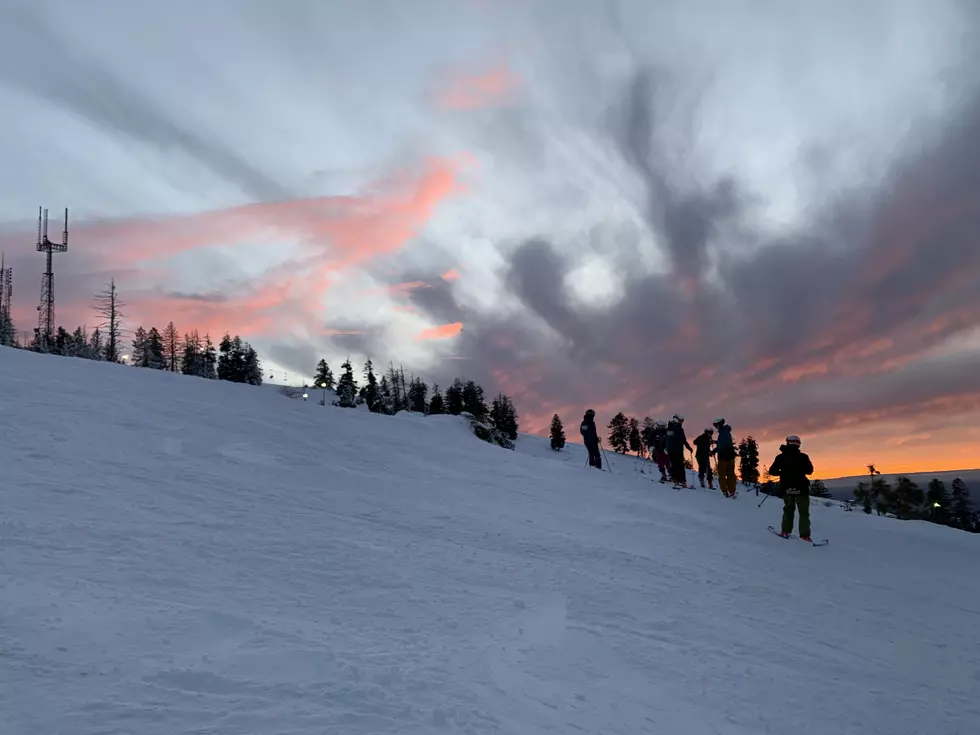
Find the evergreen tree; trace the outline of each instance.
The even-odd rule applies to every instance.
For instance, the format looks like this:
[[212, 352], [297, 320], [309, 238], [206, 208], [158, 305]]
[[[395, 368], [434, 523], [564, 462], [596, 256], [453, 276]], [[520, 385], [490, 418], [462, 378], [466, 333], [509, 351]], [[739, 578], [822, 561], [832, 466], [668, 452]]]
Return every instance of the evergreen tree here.
[[654, 420], [648, 416], [643, 419], [640, 431], [640, 434], [643, 448], [645, 449], [650, 446], [652, 439], [652, 434], [655, 427], [654, 424]]
[[184, 336], [183, 351], [181, 361], [181, 372], [186, 375], [201, 376], [203, 372], [203, 352], [200, 338], [196, 330]]
[[928, 484], [926, 496], [929, 518], [932, 522], [940, 524], [948, 524], [950, 516], [950, 498], [945, 483], [937, 478], [933, 478]]
[[148, 367], [149, 363], [147, 347], [148, 337], [146, 330], [141, 325], [136, 329], [132, 343], [132, 365], [139, 367]]
[[52, 353], [62, 356], [67, 356], [70, 354], [69, 350], [70, 336], [64, 327], [59, 326], [56, 331]]
[[873, 497], [870, 483], [862, 481], [857, 484], [854, 490], [854, 497], [857, 503], [861, 504], [863, 511], [867, 514], [871, 514], [873, 509], [872, 507]]
[[219, 380], [232, 381], [234, 371], [233, 367], [232, 340], [230, 335], [226, 332], [219, 343], [217, 363], [217, 376]]
[[[10, 311], [9, 304], [3, 303], [0, 307], [0, 345], [5, 346], [14, 346], [16, 342], [16, 328], [11, 316]], [[0, 301], [6, 298], [6, 294], [0, 294]]]
[[748, 485], [754, 485], [759, 483], [760, 473], [759, 468], [760, 460], [758, 443], [751, 435], [742, 439], [738, 445], [739, 471], [739, 476], [743, 484]]
[[489, 418], [492, 425], [511, 440], [516, 440], [518, 435], [518, 423], [516, 410], [511, 399], [506, 394], [499, 394], [493, 399], [489, 413]]
[[154, 326], [147, 332], [146, 355], [147, 367], [152, 369], [161, 370], [165, 369], [167, 365], [164, 342], [161, 334]]
[[178, 372], [180, 367], [180, 359], [181, 347], [179, 334], [172, 320], [166, 326], [162, 335], [163, 339], [166, 369], [172, 372]]
[[450, 386], [445, 390], [445, 411], [450, 414], [455, 415], [459, 415], [464, 410], [463, 391], [463, 382], [457, 377]]
[[388, 382], [391, 395], [391, 412], [394, 413], [408, 408], [408, 402], [407, 388], [404, 381], [404, 373], [403, 369], [395, 369], [392, 363], [389, 363]]
[[831, 498], [832, 496], [826, 487], [825, 483], [821, 480], [818, 479], [811, 482], [810, 490], [810, 494], [812, 497], [825, 498]]
[[95, 327], [90, 338], [89, 347], [90, 359], [98, 361], [103, 360], [104, 354], [104, 346], [102, 337], [102, 333], [99, 327]]
[[382, 409], [377, 379], [373, 371], [373, 365], [372, 360], [368, 357], [364, 369], [365, 384], [361, 389], [359, 395], [362, 400], [368, 407], [369, 411], [377, 413]]
[[201, 371], [200, 376], [206, 379], [217, 379], [216, 367], [217, 357], [216, 349], [208, 334], [205, 334], [204, 343], [201, 356]]
[[921, 488], [909, 478], [905, 476], [899, 476], [892, 496], [894, 511], [897, 517], [905, 520], [920, 517], [921, 513], [921, 507], [925, 500], [925, 495]]
[[356, 406], [356, 397], [358, 393], [358, 387], [354, 377], [352, 365], [349, 358], [341, 365], [343, 371], [338, 382], [336, 391], [338, 398], [337, 405], [348, 408], [352, 408]]
[[962, 479], [958, 478], [953, 480], [951, 487], [951, 500], [950, 515], [952, 520], [952, 524], [957, 528], [964, 530], [972, 530], [973, 526], [973, 519], [972, 504], [969, 490]]
[[609, 444], [615, 452], [625, 454], [629, 446], [629, 438], [630, 428], [629, 421], [623, 413], [619, 412], [612, 418], [607, 426], [610, 431], [608, 438]]
[[440, 415], [446, 413], [446, 408], [443, 397], [440, 391], [438, 384], [433, 384], [432, 391], [432, 395], [429, 404], [428, 411], [429, 415]]
[[89, 344], [89, 340], [82, 327], [77, 327], [72, 336], [72, 351], [75, 356], [86, 359], [92, 359], [91, 349]]
[[119, 362], [121, 357], [121, 343], [122, 319], [125, 315], [119, 310], [124, 304], [119, 300], [117, 291], [112, 278], [104, 291], [97, 295], [95, 309], [97, 313], [102, 318], [102, 322], [98, 326], [104, 330], [103, 353], [104, 359], [109, 362]]
[[426, 413], [428, 394], [428, 387], [424, 381], [414, 376], [409, 383], [408, 396], [409, 409], [415, 412], [422, 413]]
[[478, 420], [483, 420], [487, 417], [488, 409], [484, 399], [484, 393], [483, 388], [471, 380], [467, 380], [463, 386], [461, 395], [463, 404], [463, 410], [472, 414]]
[[243, 343], [242, 362], [243, 360], [242, 377], [241, 382], [255, 386], [261, 386], [263, 382], [263, 374], [260, 361], [256, 352], [249, 343]]
[[328, 364], [325, 359], [321, 359], [317, 365], [317, 371], [314, 380], [315, 386], [329, 390], [333, 390], [335, 386], [334, 376]]
[[628, 424], [629, 428], [628, 439], [629, 450], [640, 455], [642, 451], [643, 445], [641, 440], [640, 427], [639, 421], [635, 417], [630, 417]]
[[566, 438], [561, 420], [557, 413], [553, 415], [550, 428], [550, 443], [551, 449], [558, 451], [565, 447], [566, 442]]
[[379, 383], [379, 398], [382, 408], [381, 412], [390, 415], [394, 415], [393, 400], [390, 383], [389, 384], [387, 375], [383, 375]]

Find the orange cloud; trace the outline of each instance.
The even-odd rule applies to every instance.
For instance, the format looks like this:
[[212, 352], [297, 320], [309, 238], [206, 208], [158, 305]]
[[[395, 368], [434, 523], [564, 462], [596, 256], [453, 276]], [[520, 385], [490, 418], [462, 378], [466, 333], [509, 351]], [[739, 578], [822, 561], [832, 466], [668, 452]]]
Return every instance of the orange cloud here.
[[461, 322], [455, 322], [449, 324], [441, 325], [423, 330], [417, 333], [416, 340], [420, 341], [445, 339], [453, 337], [459, 334], [463, 326]]
[[452, 281], [459, 280], [461, 277], [459, 271], [454, 268], [448, 270], [442, 274], [441, 273], [441, 278], [446, 281]]
[[466, 110], [483, 109], [500, 105], [510, 100], [520, 85], [520, 78], [505, 64], [500, 64], [474, 74], [455, 73], [451, 76], [446, 85], [436, 96], [436, 103], [440, 108], [450, 110]]

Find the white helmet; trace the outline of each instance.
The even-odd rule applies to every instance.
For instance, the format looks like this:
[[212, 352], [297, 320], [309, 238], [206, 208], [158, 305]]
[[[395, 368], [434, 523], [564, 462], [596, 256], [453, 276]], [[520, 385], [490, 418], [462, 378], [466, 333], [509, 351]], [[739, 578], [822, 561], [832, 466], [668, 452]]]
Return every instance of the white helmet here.
[[713, 421], [713, 425], [716, 427], [721, 427], [725, 425], [726, 421], [724, 417], [718, 417]]
[[801, 446], [801, 439], [796, 435], [790, 435], [786, 437], [785, 442], [787, 446], [794, 446], [798, 447]]
[[667, 426], [667, 422], [666, 421], [661, 419], [656, 421], [656, 426], [662, 428], [666, 427]]
[[681, 414], [677, 413], [675, 413], [672, 418], [675, 421], [679, 422], [683, 422], [685, 417]]

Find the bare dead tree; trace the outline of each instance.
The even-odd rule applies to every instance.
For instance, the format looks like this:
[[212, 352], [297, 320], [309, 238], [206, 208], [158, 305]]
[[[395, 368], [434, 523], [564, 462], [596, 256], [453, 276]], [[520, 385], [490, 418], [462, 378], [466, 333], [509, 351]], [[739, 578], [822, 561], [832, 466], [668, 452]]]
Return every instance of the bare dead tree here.
[[119, 309], [126, 304], [120, 301], [113, 278], [107, 287], [95, 297], [96, 303], [94, 308], [103, 321], [97, 326], [102, 332], [102, 348], [104, 359], [109, 362], [120, 362], [122, 356], [120, 353], [122, 329], [122, 319], [125, 315]]

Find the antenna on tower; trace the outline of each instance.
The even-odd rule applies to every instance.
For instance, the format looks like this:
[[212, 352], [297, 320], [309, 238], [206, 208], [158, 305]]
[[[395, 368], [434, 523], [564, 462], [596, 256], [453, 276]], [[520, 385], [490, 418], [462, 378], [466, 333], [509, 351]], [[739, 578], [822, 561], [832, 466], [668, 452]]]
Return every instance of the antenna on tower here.
[[53, 342], [55, 323], [55, 299], [53, 261], [53, 254], [57, 252], [66, 252], [68, 248], [68, 210], [65, 208], [63, 237], [61, 243], [54, 243], [48, 239], [48, 210], [39, 207], [37, 251], [46, 253], [46, 269], [43, 275], [40, 302], [38, 308], [38, 326], [36, 330], [36, 340], [38, 347], [41, 351], [47, 351]]

